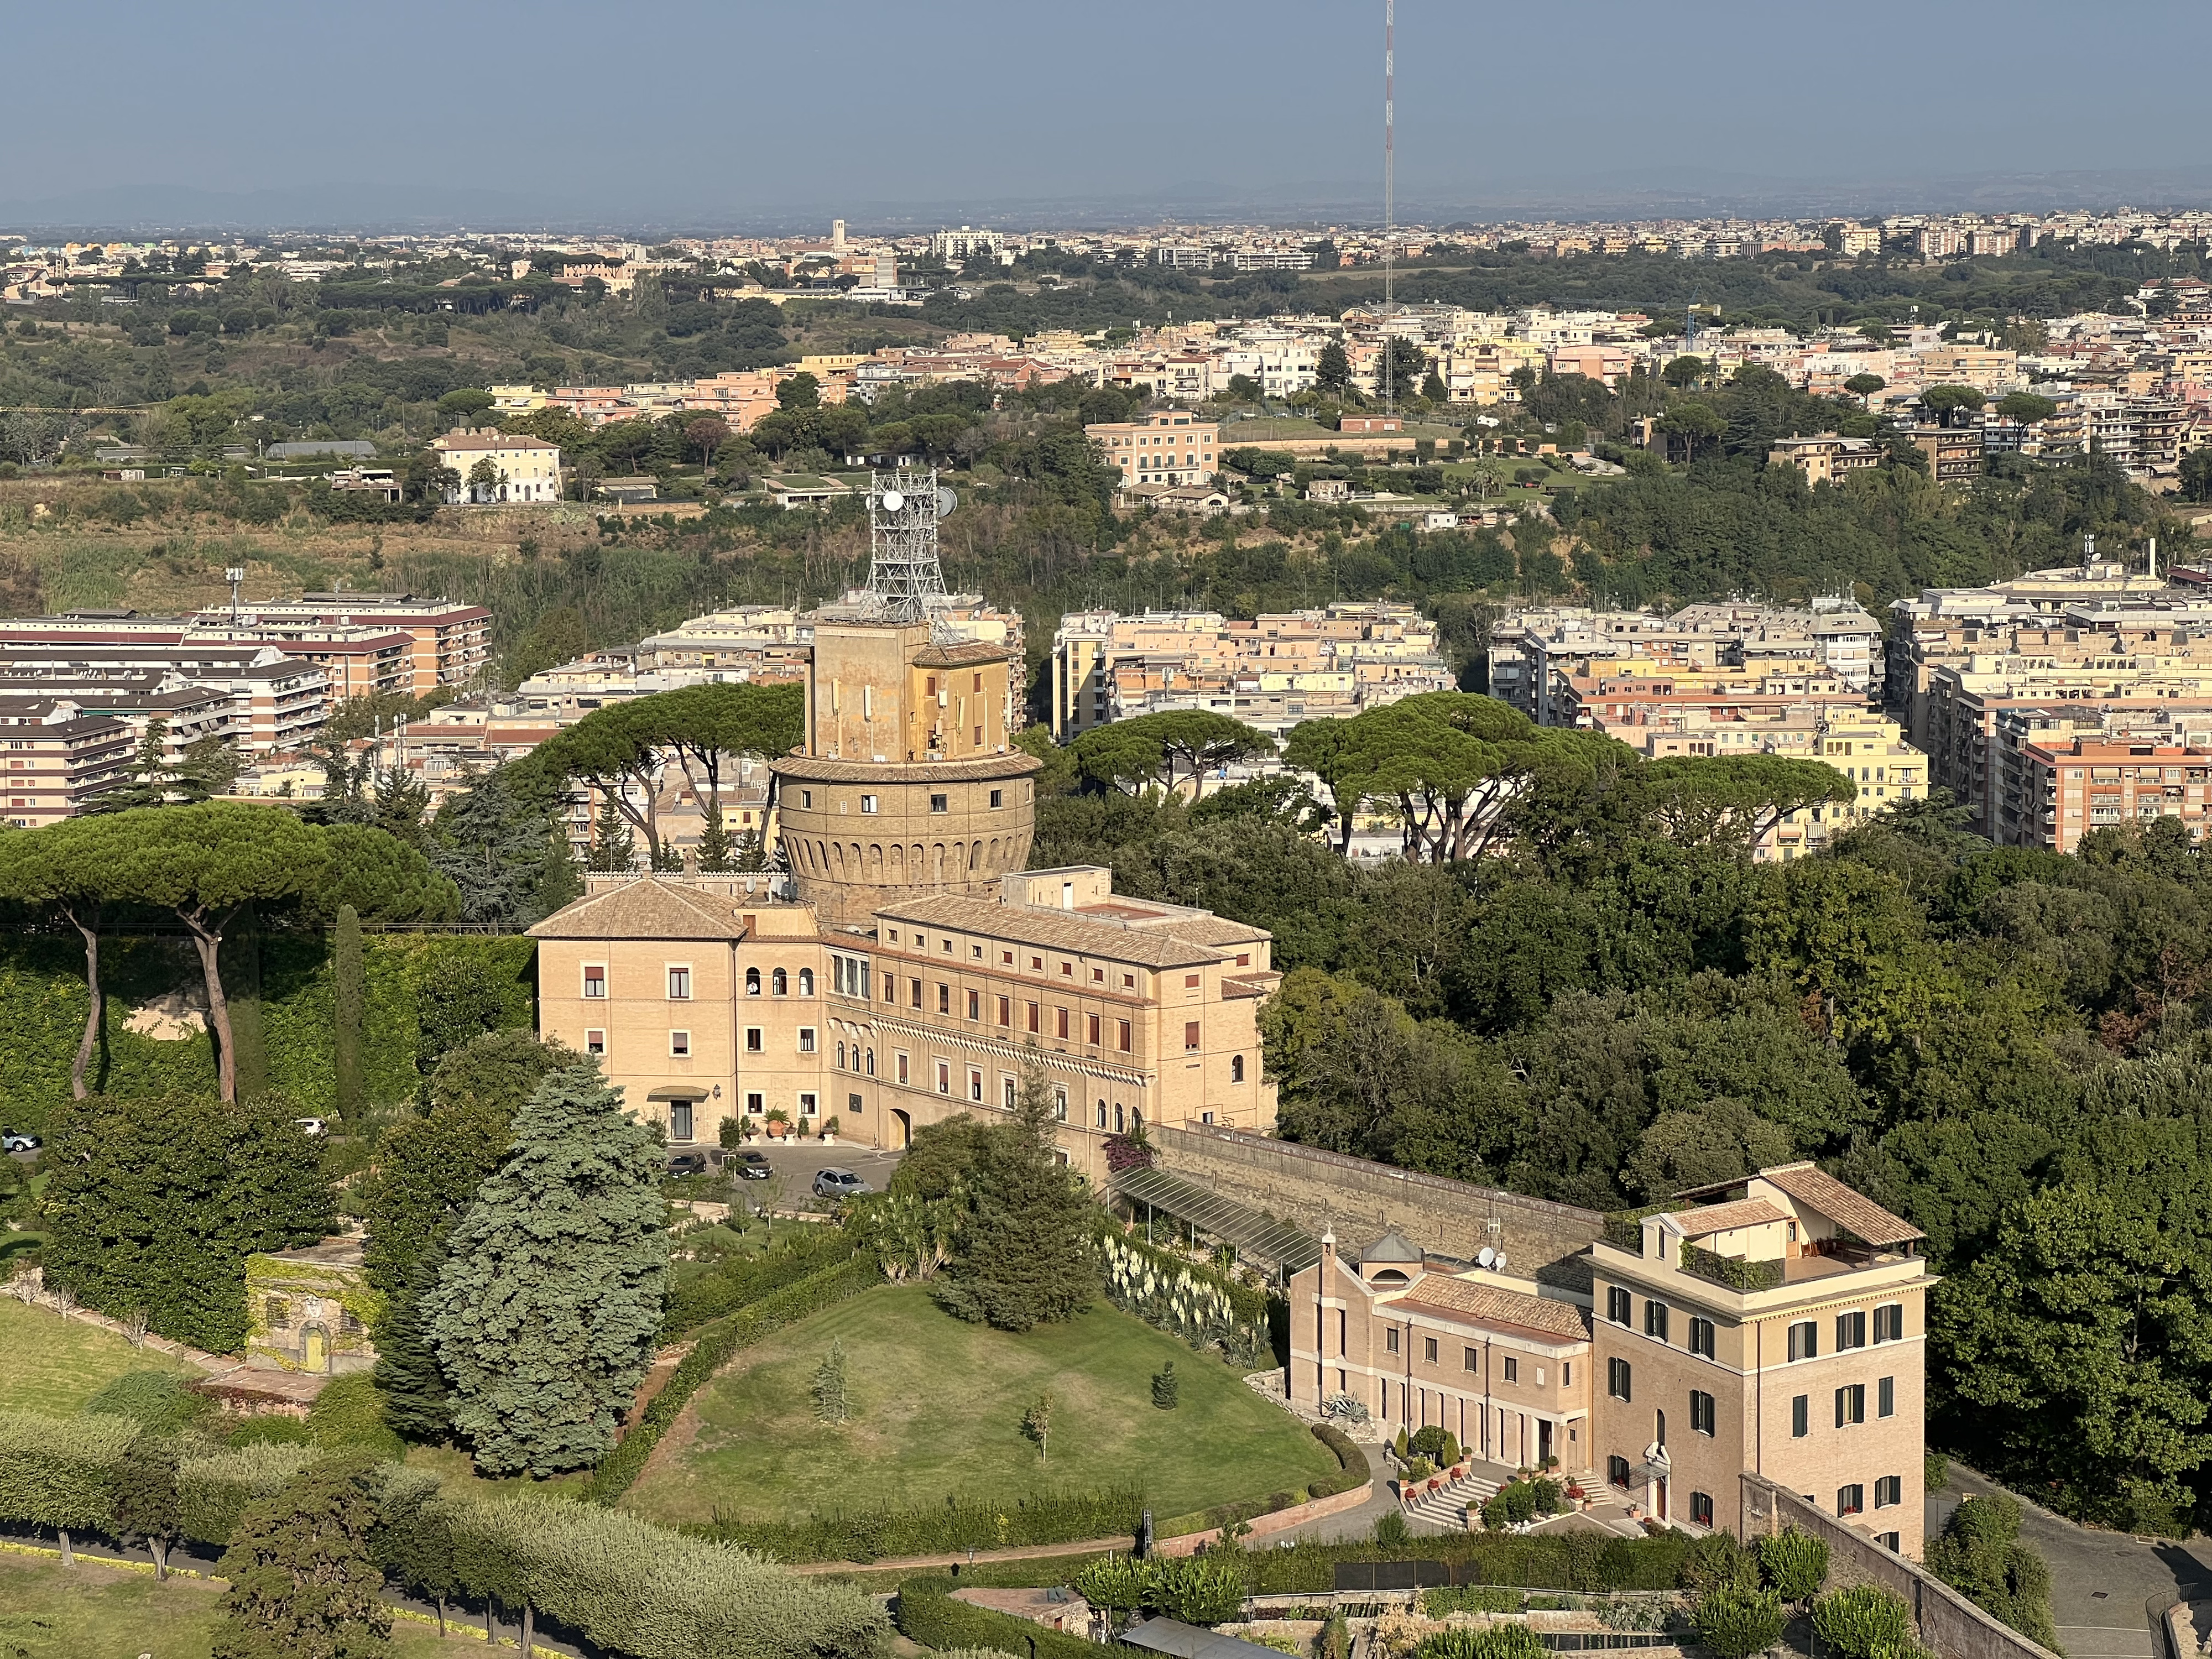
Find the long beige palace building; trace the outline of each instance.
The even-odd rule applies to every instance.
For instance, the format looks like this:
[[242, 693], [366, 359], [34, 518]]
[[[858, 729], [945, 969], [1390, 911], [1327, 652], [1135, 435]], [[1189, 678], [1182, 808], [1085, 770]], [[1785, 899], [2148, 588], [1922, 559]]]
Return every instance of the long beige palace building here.
[[840, 1137], [878, 1148], [905, 1146], [915, 1128], [957, 1114], [1010, 1109], [1026, 1064], [1041, 1065], [1056, 1102], [1068, 1161], [1103, 1176], [1103, 1139], [1139, 1121], [1273, 1130], [1276, 1092], [1262, 1078], [1257, 1011], [1278, 982], [1267, 932], [1190, 908], [1115, 896], [1106, 869], [1024, 870], [1033, 835], [1036, 761], [1014, 746], [1004, 724], [1009, 668], [1004, 646], [934, 639], [927, 626], [825, 622], [815, 633], [804, 750], [776, 761], [781, 842], [792, 878], [688, 875], [592, 877], [585, 896], [538, 926], [540, 1030], [597, 1057], [635, 1109], [662, 1125], [672, 1146], [715, 1141], [723, 1119], [781, 1112], [811, 1131], [836, 1118]]
[[1556, 1455], [1564, 1472], [1620, 1489], [1662, 1523], [1744, 1533], [1739, 1472], [1762, 1473], [1890, 1548], [1917, 1559], [1922, 1550], [1925, 1298], [1932, 1282], [1917, 1250], [1919, 1231], [1810, 1164], [1781, 1166], [1687, 1197], [1715, 1200], [1618, 1226], [1592, 1247], [1592, 1306], [1498, 1272], [1431, 1260], [1393, 1234], [1348, 1257], [1326, 1238], [1321, 1261], [1292, 1279], [1290, 1385], [1293, 1401], [1313, 1410], [1348, 1394], [1387, 1426], [1442, 1425], [1475, 1455], [1510, 1468], [1537, 1467]]

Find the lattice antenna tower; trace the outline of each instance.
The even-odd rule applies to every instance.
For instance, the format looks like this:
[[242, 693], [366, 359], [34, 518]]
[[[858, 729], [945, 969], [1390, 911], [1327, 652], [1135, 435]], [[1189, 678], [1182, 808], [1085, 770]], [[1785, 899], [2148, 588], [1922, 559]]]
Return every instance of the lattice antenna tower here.
[[1386, 412], [1395, 413], [1395, 336], [1390, 332], [1389, 320], [1395, 313], [1395, 0], [1385, 0], [1385, 116], [1383, 258], [1385, 331], [1382, 362], [1383, 391]]
[[871, 529], [871, 563], [868, 588], [870, 613], [901, 624], [924, 622], [950, 605], [939, 562], [938, 525], [956, 504], [953, 491], [939, 486], [935, 470], [900, 468], [892, 472], [872, 472], [868, 501]]

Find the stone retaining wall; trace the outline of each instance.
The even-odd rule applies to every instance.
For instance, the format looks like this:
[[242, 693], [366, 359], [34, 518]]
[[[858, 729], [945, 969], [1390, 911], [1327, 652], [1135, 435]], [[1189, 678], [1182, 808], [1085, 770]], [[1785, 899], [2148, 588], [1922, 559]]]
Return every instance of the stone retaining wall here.
[[1189, 1125], [1182, 1128], [1151, 1127], [1158, 1166], [1279, 1218], [1316, 1237], [1329, 1230], [1352, 1251], [1393, 1230], [1424, 1249], [1470, 1261], [1486, 1245], [1504, 1249], [1515, 1271], [1588, 1291], [1588, 1263], [1577, 1260], [1602, 1232], [1604, 1218], [1597, 1212], [1238, 1131]]
[[2057, 1656], [2007, 1626], [1919, 1565], [1877, 1544], [1869, 1536], [1762, 1476], [1747, 1472], [1741, 1475], [1742, 1535], [1747, 1540], [1792, 1528], [1826, 1540], [1831, 1552], [1827, 1588], [1870, 1582], [1902, 1597], [1914, 1613], [1922, 1644], [1942, 1659], [2058, 1659]]

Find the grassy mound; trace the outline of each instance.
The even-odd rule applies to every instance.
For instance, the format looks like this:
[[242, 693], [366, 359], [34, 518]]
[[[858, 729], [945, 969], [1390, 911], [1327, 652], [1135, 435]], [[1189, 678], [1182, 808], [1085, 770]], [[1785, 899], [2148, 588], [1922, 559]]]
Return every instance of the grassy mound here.
[[[1056, 1490], [1142, 1486], [1155, 1515], [1165, 1516], [1232, 1499], [1299, 1487], [1336, 1469], [1334, 1458], [1297, 1421], [1252, 1393], [1236, 1373], [1102, 1303], [1071, 1323], [1017, 1335], [957, 1322], [936, 1308], [925, 1287], [883, 1285], [776, 1334], [700, 1392], [623, 1505], [653, 1521], [775, 1520], [842, 1510], [938, 1503], [951, 1493], [1012, 1497]], [[817, 1421], [810, 1387], [833, 1340], [844, 1347], [850, 1417], [840, 1425]], [[1054, 1396], [1048, 1461], [1023, 1433], [1024, 1413], [1047, 1390]], [[1176, 1410], [1153, 1406], [1151, 1378], [1172, 1359], [1181, 1384]]]

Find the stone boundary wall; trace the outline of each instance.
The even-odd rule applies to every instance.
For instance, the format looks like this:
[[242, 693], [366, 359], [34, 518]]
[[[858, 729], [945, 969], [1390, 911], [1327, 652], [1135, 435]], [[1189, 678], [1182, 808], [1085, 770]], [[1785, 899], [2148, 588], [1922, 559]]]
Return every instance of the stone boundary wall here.
[[1831, 1561], [1828, 1587], [1869, 1582], [1901, 1596], [1912, 1610], [1923, 1644], [1941, 1659], [2058, 1659], [2057, 1656], [2007, 1626], [1919, 1565], [1874, 1542], [1871, 1538], [1759, 1474], [1741, 1474], [1742, 1535], [1747, 1540], [1792, 1526], [1828, 1542]]
[[[1291, 1530], [1309, 1522], [1358, 1509], [1374, 1497], [1373, 1480], [1356, 1488], [1257, 1516], [1246, 1522], [1250, 1536], [1256, 1538]], [[1214, 1528], [1155, 1540], [1152, 1553], [1161, 1556], [1182, 1557], [1194, 1555], [1200, 1549], [1220, 1539], [1222, 1528]]]
[[[1179, 1128], [1149, 1125], [1158, 1166], [1281, 1218], [1316, 1237], [1331, 1230], [1348, 1254], [1394, 1230], [1414, 1244], [1438, 1254], [1470, 1261], [1487, 1244], [1502, 1248], [1516, 1273], [1589, 1284], [1587, 1266], [1567, 1266], [1601, 1234], [1605, 1218], [1597, 1212], [1239, 1131], [1192, 1124]], [[1487, 1227], [1493, 1216], [1502, 1224], [1494, 1240]]]

